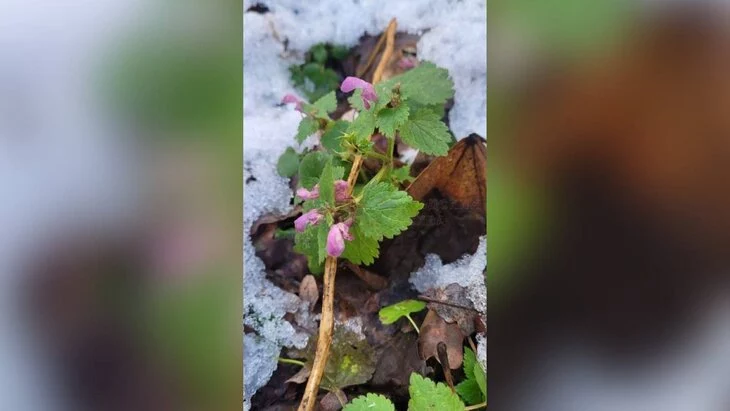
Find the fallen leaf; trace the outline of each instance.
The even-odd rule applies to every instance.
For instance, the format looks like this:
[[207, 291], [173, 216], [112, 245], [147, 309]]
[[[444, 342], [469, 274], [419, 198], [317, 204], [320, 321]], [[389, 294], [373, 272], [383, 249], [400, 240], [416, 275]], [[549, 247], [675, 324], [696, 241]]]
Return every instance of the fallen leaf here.
[[427, 304], [428, 308], [436, 312], [442, 319], [448, 323], [457, 323], [464, 335], [471, 335], [475, 330], [475, 317], [478, 317], [477, 313], [467, 295], [466, 289], [458, 284], [454, 283], [444, 288], [430, 289], [424, 292], [424, 296], [435, 301]]
[[461, 367], [463, 360], [463, 354], [462, 349], [464, 336], [458, 325], [454, 323], [450, 324], [445, 321], [433, 310], [429, 310], [422, 324], [418, 344], [419, 355], [424, 361], [434, 357], [438, 359], [438, 344], [442, 342], [446, 345], [450, 369], [457, 369]]
[[487, 194], [486, 177], [486, 140], [474, 133], [455, 144], [446, 156], [434, 159], [407, 189], [408, 193], [416, 200], [423, 200], [432, 190], [437, 190], [445, 197], [455, 201], [464, 207], [482, 215], [486, 215], [486, 198]]
[[311, 371], [308, 367], [302, 367], [296, 374], [285, 381], [287, 383], [292, 383], [301, 384], [307, 381]]
[[316, 281], [313, 275], [306, 275], [303, 279], [300, 284], [299, 291], [299, 295], [302, 300], [309, 303], [310, 308], [314, 306], [319, 298], [319, 292]]

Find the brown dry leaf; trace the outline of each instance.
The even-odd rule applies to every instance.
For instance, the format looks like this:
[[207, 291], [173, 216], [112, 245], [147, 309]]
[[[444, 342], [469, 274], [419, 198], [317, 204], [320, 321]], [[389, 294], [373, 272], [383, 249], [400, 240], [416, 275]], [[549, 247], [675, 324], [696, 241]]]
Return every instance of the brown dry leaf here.
[[409, 187], [407, 191], [415, 200], [421, 200], [434, 190], [438, 190], [444, 197], [448, 198], [473, 211], [482, 215], [486, 215], [486, 198], [487, 194], [486, 177], [486, 140], [476, 134], [472, 134], [461, 140], [449, 150], [448, 156], [435, 158]]
[[478, 317], [476, 312], [473, 308], [473, 304], [467, 296], [466, 289], [458, 284], [454, 283], [449, 285], [445, 288], [429, 289], [423, 294], [428, 298], [445, 303], [430, 302], [426, 305], [429, 309], [435, 311], [442, 319], [448, 323], [456, 323], [465, 335], [471, 335], [475, 330], [475, 317]]
[[[365, 79], [371, 79], [384, 49], [382, 43], [374, 56], [372, 56], [381, 35], [376, 36], [366, 36], [361, 38], [360, 45], [355, 48], [347, 59], [343, 62], [343, 66], [346, 72], [351, 72], [356, 76]], [[399, 63], [404, 59], [417, 59], [417, 44], [420, 38], [418, 35], [401, 32], [397, 32], [394, 40], [394, 50], [389, 61], [386, 66], [381, 80], [386, 80], [405, 71], [406, 67]], [[369, 65], [366, 63], [371, 60]]]
[[450, 324], [446, 322], [433, 310], [429, 310], [421, 326], [418, 344], [419, 354], [423, 360], [427, 360], [432, 357], [438, 358], [438, 352], [437, 347], [440, 342], [446, 344], [450, 369], [457, 369], [462, 366], [463, 358], [463, 342], [464, 336], [458, 325], [454, 323]]
[[316, 281], [313, 275], [306, 275], [303, 279], [300, 284], [299, 291], [299, 297], [304, 301], [308, 302], [310, 308], [314, 306], [319, 298], [319, 292]]
[[302, 367], [295, 375], [285, 381], [287, 383], [291, 383], [302, 384], [306, 382], [309, 376], [311, 371], [308, 367]]

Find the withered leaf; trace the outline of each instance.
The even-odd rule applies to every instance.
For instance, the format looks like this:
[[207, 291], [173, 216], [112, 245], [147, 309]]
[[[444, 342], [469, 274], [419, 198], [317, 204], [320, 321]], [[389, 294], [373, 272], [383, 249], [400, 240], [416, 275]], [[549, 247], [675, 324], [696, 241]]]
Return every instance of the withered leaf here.
[[432, 357], [438, 358], [438, 344], [442, 342], [446, 345], [450, 369], [457, 369], [461, 367], [463, 360], [463, 343], [464, 335], [459, 327], [456, 323], [447, 323], [433, 310], [429, 310], [421, 327], [418, 344], [419, 354], [422, 360], [427, 360]]
[[444, 288], [429, 289], [423, 295], [431, 299], [445, 303], [444, 305], [437, 302], [430, 302], [426, 305], [429, 309], [435, 311], [442, 319], [448, 323], [456, 323], [465, 335], [471, 335], [475, 329], [475, 317], [477, 317], [477, 312], [473, 308], [473, 304], [467, 296], [466, 289], [458, 284], [454, 283]]
[[292, 383], [301, 384], [307, 381], [311, 371], [310, 368], [309, 368], [305, 366], [300, 369], [295, 375], [285, 381], [287, 383]]
[[300, 284], [299, 291], [299, 295], [302, 300], [308, 302], [310, 308], [314, 306], [317, 301], [319, 297], [319, 292], [316, 281], [313, 275], [306, 275], [303, 279]]
[[432, 190], [437, 190], [444, 196], [477, 213], [484, 215], [486, 211], [486, 198], [487, 194], [486, 177], [486, 140], [474, 133], [455, 144], [446, 156], [437, 158], [431, 162], [408, 188], [408, 193], [416, 200], [423, 200]]

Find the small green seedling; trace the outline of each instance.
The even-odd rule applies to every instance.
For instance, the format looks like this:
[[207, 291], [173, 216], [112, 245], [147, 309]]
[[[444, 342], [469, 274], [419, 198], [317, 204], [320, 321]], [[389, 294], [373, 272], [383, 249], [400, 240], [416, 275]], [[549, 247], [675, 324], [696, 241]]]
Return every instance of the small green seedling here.
[[386, 325], [393, 324], [402, 317], [406, 317], [410, 322], [418, 333], [421, 333], [419, 328], [411, 317], [410, 314], [422, 311], [426, 306], [425, 302], [417, 300], [405, 300], [398, 303], [384, 307], [379, 312], [379, 317], [381, 322]]

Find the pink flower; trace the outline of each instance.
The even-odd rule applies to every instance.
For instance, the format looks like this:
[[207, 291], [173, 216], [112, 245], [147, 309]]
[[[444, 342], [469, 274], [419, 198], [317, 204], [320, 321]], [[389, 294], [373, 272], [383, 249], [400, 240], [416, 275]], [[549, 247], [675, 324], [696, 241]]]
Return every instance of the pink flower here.
[[300, 188], [296, 191], [296, 195], [304, 200], [310, 200], [315, 199], [319, 197], [319, 189], [318, 185], [315, 185], [311, 191], [305, 188]]
[[335, 197], [336, 201], [343, 202], [341, 201], [346, 201], [351, 197], [347, 193], [348, 189], [348, 185], [347, 181], [343, 180], [338, 180], [334, 182], [335, 193]]
[[399, 60], [397, 64], [399, 68], [406, 70], [413, 68], [417, 65], [417, 61], [415, 57], [411, 56], [404, 56]]
[[302, 101], [294, 95], [292, 94], [287, 94], [283, 97], [282, 102], [283, 104], [287, 104], [294, 103], [295, 105], [295, 109], [298, 111], [302, 112]]
[[346, 93], [352, 91], [356, 89], [362, 89], [362, 95], [363, 103], [366, 109], [370, 109], [370, 102], [375, 102], [377, 99], [377, 95], [374, 88], [372, 84], [365, 81], [359, 78], [355, 77], [349, 76], [342, 83], [340, 89], [341, 91]]
[[319, 223], [324, 217], [316, 210], [311, 210], [298, 217], [294, 223], [296, 232], [303, 232], [309, 224], [314, 225]]
[[350, 226], [345, 223], [338, 223], [331, 226], [328, 234], [326, 248], [328, 255], [334, 257], [339, 257], [345, 249], [345, 240], [351, 241], [355, 238], [349, 233]]

